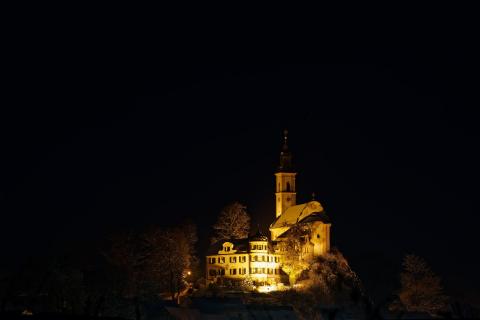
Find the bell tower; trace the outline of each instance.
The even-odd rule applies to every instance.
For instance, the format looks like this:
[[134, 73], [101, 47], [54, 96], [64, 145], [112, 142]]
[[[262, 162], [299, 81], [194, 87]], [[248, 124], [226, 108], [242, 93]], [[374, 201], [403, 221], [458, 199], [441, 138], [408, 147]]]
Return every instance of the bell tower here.
[[284, 129], [284, 141], [280, 155], [280, 161], [276, 174], [275, 172], [276, 182], [276, 219], [286, 210], [290, 207], [296, 205], [296, 190], [295, 179], [296, 173], [293, 168], [292, 163], [292, 155], [288, 148], [288, 131]]

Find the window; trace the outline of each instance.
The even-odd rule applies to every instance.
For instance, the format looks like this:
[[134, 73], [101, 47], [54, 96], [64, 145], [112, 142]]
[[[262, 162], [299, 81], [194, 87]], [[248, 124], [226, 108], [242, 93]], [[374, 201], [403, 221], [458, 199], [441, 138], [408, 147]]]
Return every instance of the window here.
[[213, 258], [209, 258], [209, 263], [211, 264], [215, 264], [216, 261], [215, 260], [217, 259]]
[[318, 240], [320, 237], [320, 235], [318, 234], [316, 236]]
[[239, 268], [238, 271], [239, 269], [239, 274], [243, 274], [241, 275], [246, 274], [246, 268]]
[[215, 269], [210, 269], [209, 271], [209, 275], [212, 276], [216, 276], [216, 274], [217, 274]]
[[236, 263], [236, 257], [230, 257], [230, 263]]
[[264, 274], [265, 274], [265, 268], [261, 268], [261, 273]]
[[257, 261], [257, 256], [253, 255], [255, 256], [252, 256], [252, 261]]
[[239, 258], [239, 262], [246, 262], [246, 256], [240, 256]]
[[236, 269], [230, 269], [229, 272], [230, 270], [230, 275], [236, 275]]
[[243, 269], [243, 274], [246, 274], [246, 270], [248, 269], [244, 268]]
[[225, 270], [224, 269], [220, 269], [219, 272], [220, 275], [225, 275]]
[[266, 257], [264, 256], [262, 256], [262, 261], [266, 262], [264, 261], [266, 261]]

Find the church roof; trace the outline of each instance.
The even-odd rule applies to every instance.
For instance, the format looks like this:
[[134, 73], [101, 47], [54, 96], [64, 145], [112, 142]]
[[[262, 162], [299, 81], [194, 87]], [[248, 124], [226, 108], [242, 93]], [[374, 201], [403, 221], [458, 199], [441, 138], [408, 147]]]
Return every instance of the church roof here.
[[[329, 218], [324, 211], [322, 212], [315, 212], [309, 215], [305, 218], [298, 222], [298, 226], [299, 225], [305, 224], [311, 222], [320, 221], [324, 223], [329, 224], [331, 223]], [[293, 228], [290, 228], [279, 236], [278, 235], [278, 239], [281, 239], [286, 237], [292, 232]]]
[[[325, 223], [330, 223], [328, 218], [324, 212], [324, 209], [318, 201], [310, 201], [310, 202], [302, 204], [297, 205], [290, 207], [284, 212], [271, 224], [270, 229], [280, 228], [290, 226], [297, 223], [301, 221], [307, 222], [306, 218], [310, 217], [308, 221], [321, 221]], [[319, 215], [319, 213], [323, 213], [323, 215]]]
[[331, 224], [331, 221], [325, 211], [321, 211], [323, 212], [315, 212], [311, 214], [305, 218], [301, 220], [301, 223], [306, 223], [311, 222], [320, 221], [326, 224]]

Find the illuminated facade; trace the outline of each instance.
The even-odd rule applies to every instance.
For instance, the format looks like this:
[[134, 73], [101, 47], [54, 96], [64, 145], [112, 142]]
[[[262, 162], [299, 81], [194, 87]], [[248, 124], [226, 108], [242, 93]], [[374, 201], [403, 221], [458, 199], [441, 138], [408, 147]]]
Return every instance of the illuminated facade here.
[[271, 237], [271, 241], [259, 232], [254, 236], [247, 239], [224, 241], [212, 245], [206, 258], [206, 275], [207, 283], [221, 283], [225, 280], [230, 280], [234, 282], [239, 282], [248, 277], [258, 285], [274, 285], [281, 282], [282, 269], [282, 257], [284, 253], [282, 243], [289, 235], [294, 225], [302, 228], [302, 238], [301, 259], [307, 260], [324, 254], [330, 250], [330, 231], [331, 223], [322, 206], [317, 200], [301, 204], [296, 204], [296, 173], [292, 164], [292, 156], [287, 143], [287, 134], [285, 130], [284, 142], [280, 156], [279, 168], [275, 174], [275, 197], [276, 205], [275, 218], [269, 228]]
[[237, 282], [249, 277], [256, 286], [271, 285], [279, 284], [281, 256], [275, 253], [267, 237], [258, 232], [255, 236], [246, 239], [225, 241], [221, 241], [216, 244], [212, 245], [206, 258], [206, 275], [207, 283], [222, 283], [226, 280]]

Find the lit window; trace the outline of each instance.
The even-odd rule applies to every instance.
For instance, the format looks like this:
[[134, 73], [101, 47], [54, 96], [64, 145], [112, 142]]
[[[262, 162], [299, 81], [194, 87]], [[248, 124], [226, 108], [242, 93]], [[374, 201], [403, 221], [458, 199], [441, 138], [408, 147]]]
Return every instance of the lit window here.
[[230, 257], [230, 263], [236, 263], [236, 257]]
[[225, 263], [225, 257], [220, 257], [218, 263]]

